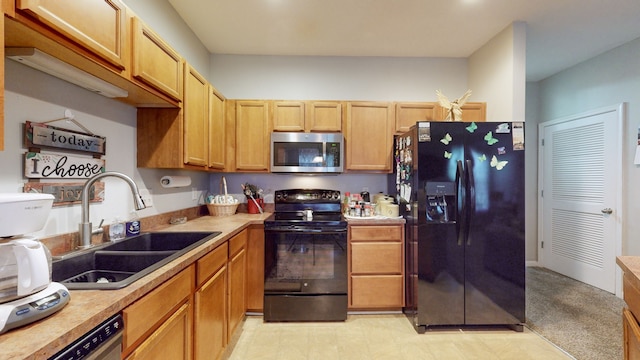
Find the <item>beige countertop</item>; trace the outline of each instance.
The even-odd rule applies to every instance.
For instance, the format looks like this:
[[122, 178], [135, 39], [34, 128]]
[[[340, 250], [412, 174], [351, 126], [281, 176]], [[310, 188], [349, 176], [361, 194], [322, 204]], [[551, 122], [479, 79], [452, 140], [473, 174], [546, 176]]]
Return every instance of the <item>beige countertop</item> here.
[[635, 287], [640, 289], [640, 256], [619, 256], [616, 258], [616, 262], [626, 275], [631, 275], [627, 278]]
[[62, 310], [45, 319], [0, 335], [0, 359], [46, 359], [98, 325], [112, 315], [117, 313], [194, 262], [201, 257], [246, 227], [252, 224], [261, 224], [272, 213], [256, 214], [239, 213], [232, 216], [218, 217], [204, 216], [179, 225], [169, 225], [157, 231], [221, 231], [220, 235], [128, 286], [118, 290], [70, 290], [71, 300]]

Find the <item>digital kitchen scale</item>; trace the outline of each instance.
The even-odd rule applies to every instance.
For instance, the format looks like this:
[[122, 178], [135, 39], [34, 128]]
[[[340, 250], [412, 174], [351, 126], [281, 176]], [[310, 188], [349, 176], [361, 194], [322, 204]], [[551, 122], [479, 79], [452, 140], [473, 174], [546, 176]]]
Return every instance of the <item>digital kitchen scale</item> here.
[[66, 287], [60, 283], [52, 282], [44, 289], [28, 296], [12, 301], [0, 304], [0, 334], [14, 328], [20, 327], [44, 318], [62, 309], [70, 300], [70, 294]]

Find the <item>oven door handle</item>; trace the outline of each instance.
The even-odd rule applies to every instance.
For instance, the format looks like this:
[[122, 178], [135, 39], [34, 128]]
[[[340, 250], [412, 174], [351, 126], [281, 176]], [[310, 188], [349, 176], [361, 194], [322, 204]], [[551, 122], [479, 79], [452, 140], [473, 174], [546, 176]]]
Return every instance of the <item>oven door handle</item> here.
[[318, 233], [330, 234], [341, 233], [346, 233], [348, 229], [327, 229], [317, 228], [299, 227], [293, 226], [291, 227], [281, 227], [271, 228], [265, 229], [265, 231], [278, 232], [297, 232]]

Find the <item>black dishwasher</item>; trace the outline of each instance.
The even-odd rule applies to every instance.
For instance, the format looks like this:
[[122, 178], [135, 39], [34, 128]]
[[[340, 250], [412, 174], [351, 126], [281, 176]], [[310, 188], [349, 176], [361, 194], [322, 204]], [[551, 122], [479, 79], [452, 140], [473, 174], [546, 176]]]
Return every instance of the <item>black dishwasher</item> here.
[[76, 360], [84, 359], [91, 360], [120, 360], [122, 348], [122, 335], [124, 328], [124, 323], [123, 318], [119, 313], [108, 319], [92, 330], [79, 338], [49, 359], [50, 360], [67, 360], [71, 359]]

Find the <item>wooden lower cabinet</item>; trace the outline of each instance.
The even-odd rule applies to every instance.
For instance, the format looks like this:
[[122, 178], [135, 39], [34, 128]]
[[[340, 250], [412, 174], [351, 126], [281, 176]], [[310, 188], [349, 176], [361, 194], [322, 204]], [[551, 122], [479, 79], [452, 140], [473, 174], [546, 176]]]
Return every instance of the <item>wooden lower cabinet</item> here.
[[248, 228], [247, 257], [246, 301], [247, 307], [247, 311], [258, 313], [263, 313], [264, 295], [264, 225], [253, 225]]
[[247, 246], [250, 229], [245, 229], [200, 258], [193, 264], [123, 310], [125, 329], [123, 340], [123, 359], [222, 359], [229, 343], [244, 319], [246, 312]]
[[640, 360], [640, 325], [629, 309], [625, 308], [622, 315], [623, 319], [623, 330], [624, 352], [624, 360]]
[[198, 287], [194, 296], [194, 359], [221, 359], [227, 344], [227, 276], [228, 246], [226, 242], [197, 261], [197, 279]]
[[623, 322], [623, 348], [624, 359], [627, 360], [631, 359], [640, 360], [640, 325], [637, 319], [640, 315], [640, 290], [637, 286], [637, 280], [634, 280], [636, 275], [625, 272], [623, 276], [623, 289], [624, 299], [627, 305], [623, 310], [622, 318]]
[[162, 359], [170, 359], [174, 360], [187, 359], [191, 359], [191, 306], [190, 302], [186, 302], [177, 310], [154, 332], [125, 359], [131, 360], [140, 360], [147, 359], [151, 360]]
[[400, 309], [404, 306], [404, 235], [403, 224], [381, 225], [372, 225], [368, 224], [349, 224], [348, 246], [349, 252], [349, 264], [348, 268], [349, 276], [349, 310], [377, 310]]
[[228, 296], [228, 342], [231, 339], [235, 331], [244, 318], [246, 313], [246, 252], [248, 231], [245, 229], [229, 241], [229, 259], [228, 268], [229, 273]]
[[123, 310], [123, 316], [125, 324], [123, 339], [123, 355], [129, 359], [157, 359], [154, 354], [172, 354], [171, 359], [190, 359], [192, 348], [191, 298], [194, 289], [195, 267], [192, 265], [181, 272]]

